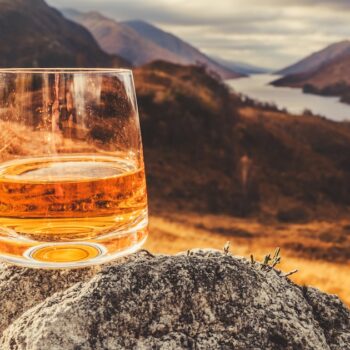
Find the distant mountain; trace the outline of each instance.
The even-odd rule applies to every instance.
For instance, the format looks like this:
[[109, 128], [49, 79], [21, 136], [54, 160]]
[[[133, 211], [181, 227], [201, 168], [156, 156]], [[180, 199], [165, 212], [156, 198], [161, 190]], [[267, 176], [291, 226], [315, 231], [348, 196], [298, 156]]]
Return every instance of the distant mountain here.
[[127, 62], [119, 57], [110, 55], [102, 51], [90, 33], [84, 28], [76, 23], [70, 21], [63, 17], [60, 12], [50, 7], [42, 0], [0, 0], [0, 66], [5, 67], [44, 67], [61, 66], [75, 67], [80, 66], [89, 67], [87, 66], [99, 67], [127, 65]]
[[253, 65], [241, 62], [232, 61], [219, 58], [220, 57], [213, 56], [212, 57], [215, 61], [228, 68], [238, 73], [246, 75], [256, 74], [260, 74], [271, 73], [272, 71], [271, 69], [260, 67]]
[[210, 70], [216, 72], [222, 79], [235, 78], [242, 76], [243, 75], [222, 65], [211, 58], [204, 54], [196, 48], [172, 34], [164, 31], [146, 22], [139, 20], [131, 20], [131, 21], [122, 22], [133, 29], [145, 38], [152, 41], [161, 47], [175, 54], [179, 57], [179, 61], [173, 63], [193, 64], [197, 64], [199, 63], [206, 66]]
[[62, 10], [62, 13], [68, 18], [77, 22], [87, 28], [93, 35], [100, 45], [102, 49], [111, 54], [116, 54], [125, 58], [133, 64], [137, 66], [145, 64], [158, 59], [180, 64], [203, 64], [210, 70], [216, 72], [221, 78], [234, 78], [242, 75], [223, 66], [208, 57], [192, 46], [177, 37], [143, 21], [137, 21], [117, 22], [114, 20], [106, 17], [97, 12], [81, 13], [74, 10]]
[[350, 103], [350, 52], [344, 53], [327, 63], [323, 63], [318, 69], [303, 73], [295, 74], [291, 74], [275, 81], [272, 84], [276, 86], [285, 86], [302, 88], [305, 93], [312, 93], [327, 96], [339, 96], [342, 102]]
[[68, 18], [79, 23], [88, 29], [93, 35], [100, 45], [103, 50], [110, 54], [117, 54], [124, 57], [134, 65], [138, 66], [149, 62], [159, 57], [163, 57], [164, 60], [171, 61], [179, 60], [177, 56], [169, 51], [159, 46], [151, 41], [144, 38], [131, 28], [128, 26], [106, 17], [97, 12], [81, 13], [75, 10], [69, 10], [62, 10], [62, 13]]
[[330, 45], [323, 49], [312, 54], [292, 65], [281, 70], [276, 73], [282, 75], [287, 75], [304, 73], [314, 71], [321, 67], [321, 66], [329, 63], [332, 61], [348, 54], [350, 54], [350, 40], [345, 40]]

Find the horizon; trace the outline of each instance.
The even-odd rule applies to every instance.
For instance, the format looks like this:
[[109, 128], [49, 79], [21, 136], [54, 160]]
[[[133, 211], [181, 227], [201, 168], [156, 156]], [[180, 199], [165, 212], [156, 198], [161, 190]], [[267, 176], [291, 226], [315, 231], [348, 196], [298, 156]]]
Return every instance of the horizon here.
[[[256, 0], [248, 0], [242, 5], [233, 0], [221, 0], [220, 5], [215, 7], [207, 0], [198, 0], [188, 3], [184, 0], [174, 0], [170, 1], [160, 0], [133, 1], [121, 0], [117, 4], [110, 0], [102, 0], [97, 3], [93, 0], [77, 0], [72, 8], [72, 1], [62, 0], [47, 0], [48, 4], [59, 9], [69, 8], [83, 12], [96, 11], [117, 21], [140, 20], [147, 22], [175, 35], [199, 49], [210, 57], [217, 57], [234, 62], [240, 62], [274, 70], [278, 70], [295, 63], [314, 52], [318, 51], [331, 44], [349, 39], [348, 23], [350, 19], [350, 14], [343, 10], [350, 9], [350, 4], [343, 0], [332, 1], [328, 0], [303, 0], [288, 1], [266, 0], [263, 5]], [[238, 6], [233, 6], [232, 2], [236, 2]]]

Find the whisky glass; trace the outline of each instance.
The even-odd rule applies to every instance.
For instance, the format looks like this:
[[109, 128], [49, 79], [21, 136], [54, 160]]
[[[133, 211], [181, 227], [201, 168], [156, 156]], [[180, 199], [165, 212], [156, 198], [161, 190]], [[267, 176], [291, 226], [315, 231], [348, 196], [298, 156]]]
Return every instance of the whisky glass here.
[[0, 69], [0, 260], [28, 267], [49, 268], [73, 268], [103, 263], [135, 251], [146, 241], [148, 217], [146, 185], [138, 111], [132, 72], [126, 69]]

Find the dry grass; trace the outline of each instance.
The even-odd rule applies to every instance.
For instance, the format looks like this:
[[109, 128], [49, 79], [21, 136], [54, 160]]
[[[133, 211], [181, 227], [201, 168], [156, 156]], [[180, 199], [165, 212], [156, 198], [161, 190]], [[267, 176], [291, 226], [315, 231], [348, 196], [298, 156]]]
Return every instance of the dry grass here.
[[[349, 254], [341, 262], [336, 262], [331, 257], [327, 260], [318, 258], [312, 255], [313, 250], [302, 253], [291, 248], [283, 248], [289, 244], [302, 241], [306, 247], [316, 245], [317, 239], [311, 237], [319, 237], [318, 232], [334, 229], [339, 230], [339, 223], [323, 222], [315, 222], [303, 225], [290, 225], [266, 224], [260, 223], [255, 220], [244, 220], [221, 216], [192, 214], [168, 213], [152, 216], [150, 223], [150, 235], [146, 247], [154, 252], [172, 254], [194, 248], [207, 248], [222, 249], [227, 241], [231, 241], [231, 251], [234, 255], [243, 256], [247, 258], [252, 254], [260, 261], [266, 253], [273, 251], [276, 246], [282, 246], [282, 261], [279, 267], [284, 273], [298, 268], [299, 272], [291, 276], [292, 280], [301, 285], [311, 285], [329, 293], [336, 294], [346, 303], [350, 304]], [[309, 239], [304, 239], [303, 233], [308, 235]]]

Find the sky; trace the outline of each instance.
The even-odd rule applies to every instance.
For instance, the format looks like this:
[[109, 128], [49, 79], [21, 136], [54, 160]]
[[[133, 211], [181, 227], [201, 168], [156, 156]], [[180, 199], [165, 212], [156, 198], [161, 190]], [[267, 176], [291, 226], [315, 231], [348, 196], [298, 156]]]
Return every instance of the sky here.
[[195, 46], [207, 54], [217, 56], [228, 60], [248, 63], [268, 68], [277, 69], [287, 66], [306, 56], [311, 53], [323, 48], [329, 44], [346, 39], [350, 39], [350, 0], [173, 0], [46, 0], [51, 5], [58, 8], [73, 8], [83, 11], [96, 10], [119, 21], [131, 19], [142, 19], [178, 36]]

